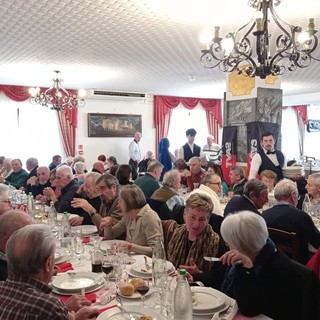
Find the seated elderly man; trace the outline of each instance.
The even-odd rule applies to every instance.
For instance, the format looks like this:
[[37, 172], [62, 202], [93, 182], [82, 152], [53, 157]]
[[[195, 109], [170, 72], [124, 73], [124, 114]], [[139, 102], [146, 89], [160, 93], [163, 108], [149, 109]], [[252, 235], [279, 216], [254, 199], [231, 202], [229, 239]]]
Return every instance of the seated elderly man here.
[[231, 182], [230, 190], [231, 196], [237, 195], [241, 195], [240, 196], [243, 194], [244, 186], [247, 181], [245, 177], [245, 174], [243, 168], [240, 166], [233, 166], [230, 170], [229, 174], [229, 178]]
[[269, 239], [267, 225], [262, 217], [251, 212], [240, 212], [235, 215], [230, 215], [224, 219], [221, 228], [223, 239], [228, 243], [230, 250], [221, 257], [222, 264], [228, 265], [229, 269], [221, 288], [223, 292], [235, 299], [241, 312], [244, 316], [252, 317], [263, 314], [273, 319], [282, 320], [293, 319], [297, 320], [314, 319], [319, 319], [319, 283], [313, 271], [291, 260], [282, 252], [277, 250], [273, 242]]
[[4, 179], [9, 176], [12, 172], [13, 171], [12, 168], [12, 159], [10, 158], [5, 158], [3, 161], [3, 166], [1, 170], [1, 177], [5, 178]]
[[144, 176], [142, 176], [135, 180], [135, 185], [137, 185], [143, 192], [146, 198], [150, 198], [155, 191], [160, 188], [159, 181], [162, 171], [164, 166], [159, 162], [155, 160], [154, 160], [150, 162], [148, 166], [147, 171]]
[[44, 188], [51, 187], [50, 176], [50, 172], [48, 168], [44, 166], [40, 166], [42, 167], [37, 167], [36, 172], [36, 176], [33, 176], [27, 180], [27, 184], [26, 193], [28, 194], [31, 192], [35, 199], [40, 200], [42, 200], [44, 196], [43, 195]]
[[97, 308], [87, 307], [82, 308], [74, 314], [69, 313], [67, 307], [56, 297], [50, 294], [51, 290], [48, 284], [51, 280], [54, 269], [55, 239], [49, 226], [32, 224], [21, 228], [11, 235], [6, 245], [6, 250], [9, 276], [6, 281], [1, 283], [0, 288], [0, 319], [4, 320], [21, 319], [55, 319], [64, 320], [73, 319], [80, 320], [93, 319], [98, 316], [99, 312]]
[[299, 262], [303, 264], [307, 263], [309, 259], [308, 243], [311, 243], [315, 248], [319, 248], [320, 244], [320, 232], [314, 224], [310, 216], [305, 212], [296, 208], [299, 194], [295, 182], [287, 179], [283, 179], [274, 187], [274, 196], [277, 202], [273, 207], [263, 212], [262, 215], [266, 222], [268, 227], [270, 227], [290, 232], [294, 232], [299, 236], [300, 244], [300, 253]]
[[111, 217], [108, 217], [101, 219], [100, 229], [104, 231], [105, 236], [109, 239], [117, 238], [125, 234], [127, 239], [118, 245], [127, 247], [129, 251], [132, 251], [136, 253], [151, 256], [153, 248], [156, 242], [156, 235], [158, 234], [162, 235], [162, 226], [161, 221], [157, 213], [153, 211], [147, 203], [144, 195], [141, 189], [135, 185], [126, 185], [121, 188], [119, 192], [119, 206], [124, 215], [122, 219], [117, 224], [113, 225], [113, 221]]
[[224, 213], [225, 218], [229, 213], [236, 213], [243, 210], [250, 211], [259, 214], [261, 213], [257, 210], [262, 208], [264, 204], [268, 202], [268, 188], [266, 184], [259, 180], [254, 178], [248, 181], [244, 186], [243, 196], [238, 197], [234, 197], [230, 199], [225, 208]]
[[224, 211], [220, 203], [219, 196], [221, 193], [222, 186], [222, 182], [220, 176], [216, 174], [207, 174], [203, 179], [200, 184], [200, 187], [194, 190], [190, 193], [190, 196], [195, 193], [207, 195], [211, 200], [213, 204], [213, 212], [221, 216], [223, 216]]
[[104, 174], [105, 170], [104, 163], [101, 161], [95, 161], [93, 164], [93, 166], [91, 172], [96, 172], [102, 174]]
[[[313, 173], [308, 176], [307, 182], [306, 189], [310, 198], [310, 204], [308, 209], [316, 213], [318, 211], [320, 215], [320, 173]], [[304, 210], [306, 210], [305, 207]]]
[[30, 215], [26, 214], [24, 211], [18, 210], [10, 210], [0, 216], [0, 280], [2, 281], [6, 280], [8, 273], [7, 269], [6, 248], [6, 244], [9, 238], [15, 231], [20, 229], [25, 226], [34, 223]]
[[101, 177], [101, 174], [96, 172], [91, 172], [84, 175], [84, 183], [80, 186], [73, 199], [71, 203], [73, 210], [70, 212], [78, 215], [78, 217], [71, 218], [69, 221], [72, 226], [85, 225], [92, 225], [94, 224], [90, 215], [90, 213], [99, 212], [101, 206], [101, 202], [100, 193], [96, 185], [97, 180]]
[[193, 190], [195, 186], [194, 185], [195, 183], [199, 185], [202, 179], [205, 177], [206, 173], [207, 172], [202, 171], [200, 158], [198, 157], [193, 157], [189, 160], [190, 174], [186, 179], [188, 189], [192, 191]]
[[63, 212], [65, 211], [70, 212], [72, 209], [71, 205], [71, 201], [79, 187], [75, 180], [73, 178], [73, 173], [71, 167], [65, 165], [61, 165], [63, 166], [57, 168], [56, 173], [55, 183], [57, 188], [61, 188], [61, 195], [57, 198], [54, 191], [50, 186], [44, 189], [43, 193], [48, 199], [54, 203], [54, 207], [56, 208], [57, 212]]
[[28, 175], [26, 184], [28, 184], [28, 180], [32, 177], [36, 177], [37, 176], [38, 160], [39, 159], [33, 158], [28, 158], [26, 162], [26, 167], [29, 172], [29, 175]]
[[24, 188], [28, 175], [27, 171], [25, 171], [22, 167], [22, 163], [20, 159], [13, 159], [11, 163], [12, 169], [12, 173], [4, 179], [1, 175], [0, 178], [0, 183], [4, 183], [8, 185], [11, 185], [17, 189], [24, 189]]
[[167, 256], [169, 261], [177, 268], [184, 268], [192, 274], [199, 273], [210, 270], [213, 264], [204, 260], [204, 256], [219, 257], [225, 252], [223, 241], [221, 241], [219, 235], [213, 231], [212, 227], [209, 224], [209, 220], [213, 209], [213, 205], [209, 197], [203, 194], [195, 193], [188, 198], [186, 202], [186, 207], [184, 211], [184, 218], [185, 224], [179, 225], [173, 220], [166, 221], [164, 225], [165, 242], [167, 249]]
[[50, 171], [54, 169], [61, 164], [62, 160], [62, 157], [59, 155], [54, 155], [52, 158], [52, 162], [50, 163], [48, 167]]
[[10, 188], [7, 186], [3, 184], [0, 184], [0, 216], [4, 214], [7, 211], [11, 209], [11, 202], [9, 198], [9, 192]]

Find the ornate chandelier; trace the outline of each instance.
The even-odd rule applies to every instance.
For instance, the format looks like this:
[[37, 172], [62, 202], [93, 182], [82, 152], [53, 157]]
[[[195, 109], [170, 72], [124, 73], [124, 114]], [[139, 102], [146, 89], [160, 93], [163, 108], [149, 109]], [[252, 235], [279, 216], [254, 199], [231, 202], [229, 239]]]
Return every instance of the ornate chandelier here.
[[50, 107], [51, 110], [62, 111], [69, 109], [85, 106], [85, 97], [86, 93], [84, 89], [80, 89], [77, 95], [64, 89], [61, 84], [62, 80], [60, 76], [60, 71], [54, 70], [55, 75], [53, 79], [53, 85], [48, 89], [42, 92], [39, 87], [37, 88], [30, 88], [29, 92], [31, 96], [29, 101], [33, 104], [39, 104], [42, 106]]
[[[236, 71], [240, 74], [250, 77], [259, 77], [264, 80], [268, 75], [282, 75], [287, 68], [290, 71], [294, 71], [298, 68], [305, 68], [309, 66], [312, 60], [320, 61], [320, 59], [313, 56], [318, 44], [313, 17], [309, 19], [307, 29], [303, 32], [301, 27], [288, 24], [279, 17], [273, 7], [280, 4], [283, 0], [249, 0], [248, 5], [256, 9], [254, 17], [246, 24], [233, 33], [228, 33], [224, 39], [219, 37], [219, 31], [220, 27], [214, 27], [214, 36], [209, 44], [208, 42], [202, 52], [200, 59], [201, 64], [207, 68], [214, 68], [218, 66], [224, 72], [231, 72]], [[270, 24], [269, 13], [281, 33], [275, 37], [275, 44], [270, 44], [269, 24]]]

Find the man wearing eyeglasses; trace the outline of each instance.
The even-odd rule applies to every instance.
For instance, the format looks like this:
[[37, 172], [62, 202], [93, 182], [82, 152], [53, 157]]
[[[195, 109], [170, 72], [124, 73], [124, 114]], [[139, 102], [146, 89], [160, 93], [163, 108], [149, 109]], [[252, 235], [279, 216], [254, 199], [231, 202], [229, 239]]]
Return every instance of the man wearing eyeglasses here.
[[193, 190], [190, 194], [190, 195], [195, 193], [204, 194], [210, 197], [214, 205], [213, 212], [221, 216], [223, 216], [224, 211], [220, 203], [219, 196], [221, 194], [222, 182], [220, 176], [216, 174], [207, 174], [202, 180], [200, 184], [199, 188]]

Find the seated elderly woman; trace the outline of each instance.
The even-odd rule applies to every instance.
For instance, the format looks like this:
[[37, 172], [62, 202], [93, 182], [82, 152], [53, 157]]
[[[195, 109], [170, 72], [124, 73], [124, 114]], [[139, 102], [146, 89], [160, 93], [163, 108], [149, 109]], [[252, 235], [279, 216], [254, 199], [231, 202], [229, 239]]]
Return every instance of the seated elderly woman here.
[[223, 249], [223, 244], [218, 234], [214, 232], [209, 222], [210, 215], [213, 210], [213, 205], [211, 199], [205, 195], [196, 193], [192, 195], [187, 199], [184, 214], [184, 218], [185, 224], [181, 225], [172, 220], [165, 221], [164, 224], [165, 243], [167, 247], [167, 257], [169, 261], [173, 263], [176, 268], [180, 267], [186, 269], [190, 274], [200, 273], [211, 269], [212, 263], [204, 260], [204, 256], [218, 257], [225, 252]]
[[131, 181], [132, 177], [132, 170], [131, 166], [126, 164], [123, 164], [119, 166], [116, 171], [115, 176], [118, 179], [120, 186], [126, 185], [130, 185], [134, 182]]
[[144, 194], [138, 186], [134, 185], [127, 185], [120, 188], [119, 195], [119, 205], [121, 210], [124, 215], [118, 223], [112, 226], [112, 217], [106, 217], [101, 219], [100, 228], [102, 231], [104, 228], [104, 235], [109, 239], [119, 238], [121, 235], [126, 234], [126, 241], [124, 241], [119, 245], [127, 247], [130, 251], [151, 256], [153, 248], [156, 242], [156, 235], [162, 235], [162, 226], [161, 221], [157, 213], [153, 211], [147, 203]]
[[264, 219], [257, 214], [247, 211], [242, 211], [237, 214], [227, 216], [224, 220], [221, 227], [221, 234], [231, 249], [221, 257], [222, 263], [230, 267], [222, 285], [222, 290], [228, 295], [236, 299], [239, 308], [242, 314], [248, 316], [255, 316], [262, 313], [273, 319], [319, 319], [317, 308], [319, 302], [318, 281], [313, 271], [291, 260], [282, 252], [277, 250], [274, 244], [268, 237], [268, 230]]
[[12, 208], [11, 203], [9, 196], [9, 193], [10, 189], [7, 185], [1, 184], [0, 185], [0, 216]]

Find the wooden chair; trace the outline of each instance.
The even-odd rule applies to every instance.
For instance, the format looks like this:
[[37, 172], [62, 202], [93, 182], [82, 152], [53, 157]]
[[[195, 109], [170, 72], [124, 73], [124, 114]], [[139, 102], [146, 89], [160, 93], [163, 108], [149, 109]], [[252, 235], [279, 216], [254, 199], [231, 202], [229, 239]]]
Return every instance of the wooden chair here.
[[282, 230], [274, 228], [268, 227], [269, 235], [269, 236], [274, 243], [275, 243], [276, 247], [285, 253], [293, 260], [300, 262], [300, 255], [299, 246], [300, 248], [299, 238], [297, 234], [293, 232], [289, 232]]

